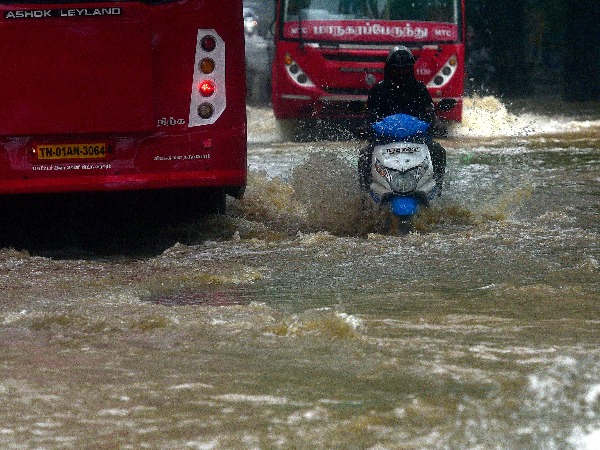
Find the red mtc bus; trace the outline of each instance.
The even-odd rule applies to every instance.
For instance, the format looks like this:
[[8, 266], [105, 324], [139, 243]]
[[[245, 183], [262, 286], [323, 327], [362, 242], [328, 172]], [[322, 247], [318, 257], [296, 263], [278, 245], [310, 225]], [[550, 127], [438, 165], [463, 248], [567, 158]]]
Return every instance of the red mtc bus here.
[[311, 118], [326, 118], [339, 119], [357, 117], [362, 113], [369, 87], [383, 78], [383, 64], [390, 49], [398, 44], [410, 47], [417, 60], [415, 70], [417, 78], [425, 83], [436, 102], [444, 98], [454, 98], [459, 104], [449, 112], [439, 112], [441, 119], [460, 121], [462, 116], [462, 100], [464, 76], [464, 47], [465, 39], [464, 0], [278, 0], [275, 31], [276, 50], [272, 74], [272, 100], [276, 119]]
[[241, 197], [246, 184], [246, 132], [244, 38], [241, 0], [228, 0], [219, 4], [206, 0], [65, 1], [58, 3], [42, 0], [0, 0], [0, 61], [0, 194], [26, 194], [95, 191], [156, 190], [191, 188], [209, 188], [206, 192], [218, 192], [223, 202], [226, 194]]

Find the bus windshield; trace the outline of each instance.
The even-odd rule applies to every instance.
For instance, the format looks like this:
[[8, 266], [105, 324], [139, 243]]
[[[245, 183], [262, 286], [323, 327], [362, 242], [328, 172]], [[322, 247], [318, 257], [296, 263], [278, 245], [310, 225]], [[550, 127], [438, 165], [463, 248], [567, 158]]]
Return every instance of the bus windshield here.
[[461, 23], [460, 0], [284, 0], [283, 5], [283, 38], [306, 41], [359, 42], [382, 43], [411, 42], [429, 43], [446, 42], [459, 42]]
[[459, 20], [459, 0], [454, 0], [286, 0], [284, 13], [285, 21], [312, 20], [384, 20], [388, 21], [403, 20], [426, 22], [448, 23], [457, 25]]

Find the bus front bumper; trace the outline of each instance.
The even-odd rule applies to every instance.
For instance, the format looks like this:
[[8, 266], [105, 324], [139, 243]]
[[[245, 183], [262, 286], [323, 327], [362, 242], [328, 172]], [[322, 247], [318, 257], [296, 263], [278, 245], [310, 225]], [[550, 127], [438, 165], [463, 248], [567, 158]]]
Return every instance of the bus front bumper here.
[[275, 118], [282, 119], [319, 118], [323, 119], [355, 119], [362, 118], [366, 110], [367, 95], [318, 95], [314, 96], [293, 94], [282, 94], [279, 102], [274, 102]]

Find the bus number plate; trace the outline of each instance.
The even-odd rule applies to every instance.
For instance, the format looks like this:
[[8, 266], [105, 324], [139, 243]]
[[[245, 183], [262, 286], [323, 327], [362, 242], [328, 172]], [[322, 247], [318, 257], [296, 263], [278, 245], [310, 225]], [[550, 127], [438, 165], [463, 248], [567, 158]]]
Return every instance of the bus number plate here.
[[34, 145], [34, 154], [36, 155], [36, 159], [42, 161], [56, 160], [99, 159], [105, 159], [107, 155], [107, 144], [102, 142], [100, 143], [80, 143], [58, 144], [38, 144]]

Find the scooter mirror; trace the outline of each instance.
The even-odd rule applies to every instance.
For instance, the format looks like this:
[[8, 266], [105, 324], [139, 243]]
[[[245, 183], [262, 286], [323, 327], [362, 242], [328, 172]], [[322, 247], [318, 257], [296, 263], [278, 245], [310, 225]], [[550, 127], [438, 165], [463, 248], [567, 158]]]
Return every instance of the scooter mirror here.
[[436, 108], [437, 110], [444, 111], [444, 112], [449, 111], [456, 106], [457, 102], [455, 99], [449, 98], [444, 98], [439, 102], [437, 103]]
[[366, 110], [366, 105], [364, 102], [358, 101], [353, 101], [349, 103], [348, 107], [348, 111], [352, 113], [358, 114], [359, 113], [364, 113]]

